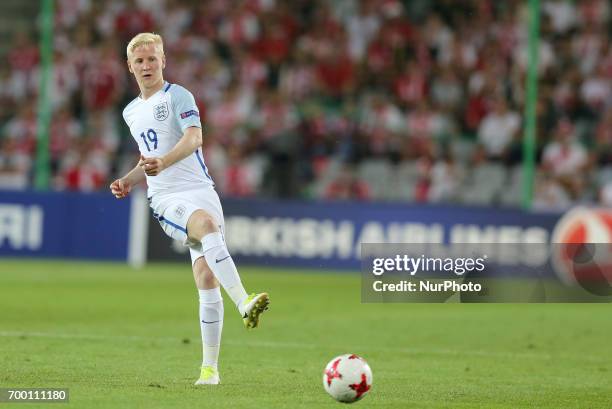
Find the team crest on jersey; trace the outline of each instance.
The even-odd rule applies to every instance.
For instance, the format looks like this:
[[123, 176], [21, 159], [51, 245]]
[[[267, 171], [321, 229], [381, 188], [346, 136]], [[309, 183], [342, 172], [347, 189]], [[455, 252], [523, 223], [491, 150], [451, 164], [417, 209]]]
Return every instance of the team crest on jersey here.
[[169, 109], [166, 101], [162, 103], [158, 104], [153, 107], [155, 119], [159, 121], [163, 121], [168, 118], [169, 114]]

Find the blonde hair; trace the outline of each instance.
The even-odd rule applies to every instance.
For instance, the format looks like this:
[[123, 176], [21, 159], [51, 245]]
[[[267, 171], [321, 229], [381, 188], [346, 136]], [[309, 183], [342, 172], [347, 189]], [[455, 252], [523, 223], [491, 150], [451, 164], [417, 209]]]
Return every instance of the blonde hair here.
[[128, 60], [135, 49], [140, 46], [147, 45], [153, 45], [159, 48], [163, 56], [164, 53], [162, 37], [160, 35], [153, 33], [143, 32], [145, 33], [140, 33], [133, 37], [128, 44], [126, 49], [127, 55]]

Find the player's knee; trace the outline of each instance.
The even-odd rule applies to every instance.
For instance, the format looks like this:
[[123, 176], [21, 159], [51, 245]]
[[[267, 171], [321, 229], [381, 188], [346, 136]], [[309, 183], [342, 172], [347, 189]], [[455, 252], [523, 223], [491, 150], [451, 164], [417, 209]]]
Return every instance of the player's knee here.
[[203, 289], [207, 289], [219, 287], [219, 283], [213, 273], [207, 265], [204, 257], [199, 257], [195, 262], [193, 266], [194, 279], [198, 288]]
[[210, 233], [218, 231], [217, 223], [215, 221], [210, 215], [203, 215], [200, 219], [200, 224], [202, 229], [204, 233]]
[[187, 226], [190, 238], [196, 240], [200, 240], [204, 235], [218, 231], [217, 222], [209, 215], [203, 211], [199, 211], [193, 214], [188, 222]]
[[203, 279], [205, 288], [215, 288], [219, 286], [219, 284], [212, 271], [208, 270], [204, 272]]

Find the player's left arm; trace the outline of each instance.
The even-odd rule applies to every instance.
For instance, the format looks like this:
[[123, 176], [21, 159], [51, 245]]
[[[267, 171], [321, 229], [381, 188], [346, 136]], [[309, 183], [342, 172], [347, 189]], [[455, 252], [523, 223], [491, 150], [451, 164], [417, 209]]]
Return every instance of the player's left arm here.
[[159, 157], [153, 157], [145, 158], [142, 154], [139, 164], [144, 171], [148, 176], [156, 176], [165, 169], [171, 166], [175, 163], [187, 157], [201, 147], [202, 143], [202, 129], [196, 126], [192, 126], [185, 129], [183, 135], [179, 141], [166, 155]]

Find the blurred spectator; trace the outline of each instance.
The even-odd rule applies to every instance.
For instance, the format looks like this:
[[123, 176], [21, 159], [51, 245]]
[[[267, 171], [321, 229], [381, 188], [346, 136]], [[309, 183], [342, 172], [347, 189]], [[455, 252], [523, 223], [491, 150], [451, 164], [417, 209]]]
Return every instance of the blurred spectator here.
[[16, 116], [8, 121], [4, 128], [3, 137], [6, 139], [12, 139], [15, 143], [15, 149], [21, 153], [28, 154], [33, 154], [35, 150], [37, 126], [35, 112], [33, 104], [29, 103], [21, 106]]
[[225, 173], [222, 179], [225, 182], [221, 189], [224, 194], [240, 197], [253, 195], [255, 192], [255, 181], [253, 177], [254, 175], [249, 168], [245, 156], [238, 145], [232, 145], [228, 150], [228, 164], [225, 169]]
[[295, 48], [289, 61], [284, 66], [281, 71], [280, 78], [280, 89], [283, 94], [287, 95], [290, 100], [295, 101], [302, 101], [313, 92], [316, 78], [313, 64], [306, 54], [298, 48]]
[[422, 155], [417, 161], [417, 177], [414, 189], [414, 199], [418, 202], [427, 202], [430, 196], [432, 181], [432, 176], [434, 163], [432, 157], [428, 155]]
[[536, 178], [536, 188], [534, 194], [533, 207], [535, 210], [550, 211], [562, 211], [567, 209], [571, 203], [571, 199], [565, 188], [550, 174], [546, 172]]
[[612, 208], [612, 181], [610, 181], [601, 188], [600, 193], [600, 203], [604, 206]]
[[577, 4], [578, 12], [578, 18], [584, 28], [585, 27], [595, 25], [601, 26], [610, 19], [610, 15], [612, 11], [612, 7], [608, 1], [604, 0], [583, 0]]
[[431, 184], [429, 188], [427, 199], [431, 202], [452, 202], [457, 199], [463, 176], [459, 167], [451, 154], [447, 153], [440, 159], [435, 162], [431, 170]]
[[101, 111], [118, 110], [117, 103], [124, 86], [126, 66], [122, 64], [118, 54], [116, 45], [111, 41], [107, 41], [99, 47], [91, 58], [96, 61], [88, 63], [84, 72], [83, 81], [83, 97], [85, 105], [89, 111]]
[[471, 94], [466, 103], [463, 120], [465, 131], [471, 134], [476, 133], [482, 120], [487, 114], [489, 110], [490, 101], [488, 97], [488, 94], [484, 88], [481, 88], [478, 92]]
[[297, 113], [290, 101], [284, 96], [280, 92], [271, 90], [261, 95], [261, 99], [258, 103], [259, 110], [253, 116], [251, 120], [253, 127], [259, 131], [259, 134], [264, 141], [272, 139], [286, 133], [293, 132], [297, 125]]
[[[165, 9], [166, 11], [163, 16], [164, 21], [163, 30], [161, 34], [168, 45], [174, 45], [181, 41], [183, 34], [191, 23], [192, 15], [189, 5], [181, 0], [165, 0]], [[141, 30], [145, 32], [149, 30]]]
[[227, 90], [223, 96], [223, 100], [211, 108], [208, 116], [212, 126], [211, 135], [223, 143], [228, 144], [244, 137], [243, 127], [246, 123], [247, 119], [251, 117], [254, 106], [254, 94], [248, 91], [239, 89], [235, 84]]
[[606, 72], [606, 68], [602, 63], [594, 74], [587, 77], [580, 87], [580, 94], [582, 99], [593, 111], [597, 111], [603, 108], [612, 93], [612, 86], [610, 83], [611, 79], [609, 73]]
[[[554, 65], [556, 56], [555, 57], [555, 52], [551, 44], [548, 40], [546, 36], [540, 38], [538, 50], [538, 74], [542, 76]], [[527, 38], [527, 36], [525, 36], [515, 49], [513, 57], [516, 62], [518, 67], [524, 72], [527, 70], [528, 62], [528, 52], [529, 48]]]
[[[78, 89], [78, 74], [73, 63], [68, 59], [64, 53], [60, 51], [56, 51], [53, 60], [53, 68], [51, 80], [51, 85], [49, 93], [52, 105], [54, 110], [58, 110], [69, 103], [71, 95]], [[40, 74], [37, 67], [31, 82], [32, 89], [31, 93], [34, 94], [38, 93]]]
[[39, 61], [39, 50], [36, 44], [32, 40], [29, 34], [25, 31], [18, 31], [15, 35], [11, 43], [12, 47], [7, 55], [9, 64], [13, 72], [20, 73], [26, 76], [29, 76], [31, 72], [37, 65]]
[[426, 99], [418, 103], [415, 109], [409, 113], [406, 119], [406, 127], [409, 135], [417, 140], [426, 140], [439, 137], [444, 129], [444, 118], [437, 111], [432, 110]]
[[463, 102], [464, 94], [463, 88], [454, 69], [450, 67], [444, 67], [433, 81], [431, 92], [432, 101], [439, 107], [456, 115], [458, 113]]
[[500, 159], [505, 156], [511, 143], [516, 136], [520, 128], [521, 122], [520, 116], [515, 112], [509, 110], [506, 100], [500, 97], [495, 100], [493, 106], [493, 110], [483, 118], [478, 130], [478, 138], [484, 147], [487, 154], [490, 159]]
[[28, 176], [32, 162], [31, 157], [18, 149], [16, 140], [8, 138], [6, 138], [0, 142], [0, 189], [16, 189], [20, 190], [28, 187]]
[[[279, 22], [273, 20], [268, 24], [263, 27], [262, 35], [254, 45], [254, 49], [261, 59], [267, 63], [275, 72], [281, 64], [286, 60], [290, 52], [291, 33]], [[271, 81], [270, 85], [275, 87], [278, 81]]]
[[226, 11], [226, 16], [223, 18], [219, 27], [219, 38], [230, 46], [244, 46], [252, 43], [257, 39], [260, 34], [260, 24], [256, 15], [247, 7], [248, 2], [240, 1], [232, 7]]
[[577, 11], [574, 2], [563, 0], [548, 0], [542, 3], [542, 11], [551, 19], [551, 23], [553, 28], [556, 33], [561, 34], [565, 33], [571, 29], [576, 24], [577, 16]]
[[320, 89], [325, 93], [331, 96], [340, 97], [348, 94], [355, 85], [355, 78], [356, 74], [351, 60], [342, 48], [328, 48], [315, 68]]
[[601, 166], [612, 165], [612, 105], [606, 111], [595, 130], [595, 147], [594, 151], [596, 163]]
[[[124, 5], [120, 12], [116, 15], [114, 23], [114, 29], [120, 36], [123, 43], [127, 43], [132, 37], [141, 32], [148, 32], [153, 31], [155, 24], [152, 14], [148, 10], [138, 7], [136, 0], [124, 0]], [[171, 13], [172, 9], [166, 9]]]
[[98, 190], [106, 186], [107, 174], [104, 163], [104, 155], [100, 150], [95, 148], [96, 142], [90, 138], [86, 138], [75, 142], [62, 161], [60, 165], [61, 170], [56, 179], [55, 184], [62, 189], [77, 191], [89, 191]]
[[15, 104], [23, 100], [27, 93], [27, 82], [25, 77], [19, 72], [12, 71], [8, 65], [0, 64], [0, 105], [4, 108], [2, 113], [0, 113], [0, 121], [6, 120], [5, 114], [10, 113], [14, 113]]
[[348, 35], [348, 48], [350, 57], [354, 61], [361, 61], [363, 58], [370, 43], [375, 36], [379, 29], [381, 24], [381, 18], [376, 7], [376, 2], [369, 0], [358, 2], [357, 13], [342, 17], [344, 17], [345, 28]]
[[360, 130], [369, 136], [372, 151], [377, 152], [381, 152], [387, 149], [387, 143], [390, 143], [390, 135], [399, 134], [406, 129], [406, 121], [401, 111], [389, 98], [384, 95], [373, 95], [372, 97], [364, 100], [362, 106], [360, 116]]
[[86, 155], [78, 156], [77, 162], [63, 171], [61, 183], [64, 189], [75, 191], [89, 191], [98, 190], [107, 184], [105, 184], [106, 177], [101, 172], [89, 163]]
[[395, 82], [395, 91], [399, 100], [408, 105], [413, 105], [420, 101], [424, 100], [428, 90], [427, 85], [427, 78], [422, 66], [421, 68], [416, 61], [409, 61], [403, 73], [398, 76]]
[[570, 122], [566, 120], [561, 120], [557, 127], [555, 140], [546, 146], [543, 153], [543, 168], [546, 172], [550, 172], [551, 178], [556, 182], [565, 188], [570, 197], [574, 198], [578, 197], [585, 185], [585, 173], [588, 162], [588, 157], [585, 149], [576, 139], [573, 127]]
[[368, 200], [370, 197], [370, 189], [366, 182], [359, 179], [354, 169], [351, 165], [345, 164], [341, 169], [338, 175], [327, 187], [324, 196], [326, 199], [333, 200]]
[[57, 6], [55, 22], [60, 27], [67, 28], [75, 26], [83, 14], [88, 12], [91, 7], [92, 0], [57, 0]]
[[79, 122], [72, 116], [70, 110], [66, 107], [64, 107], [55, 114], [49, 130], [49, 149], [52, 165], [52, 169], [57, 169], [58, 163], [63, 154], [65, 154], [81, 135], [81, 127]]
[[201, 69], [202, 73], [202, 80], [200, 84], [196, 85], [196, 89], [201, 89], [201, 97], [209, 104], [213, 106], [219, 103], [224, 98], [224, 93], [227, 89], [231, 81], [231, 73], [229, 68], [216, 56], [212, 56], [203, 62]]

